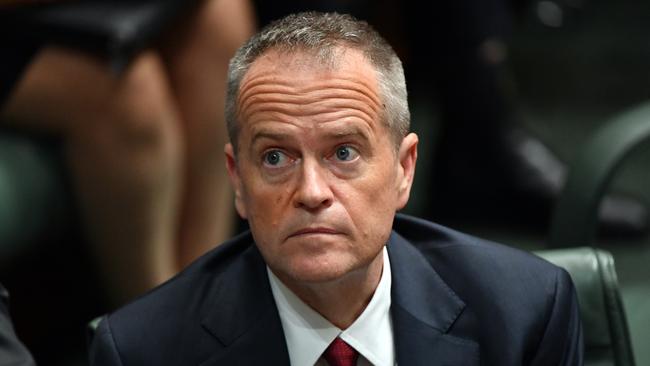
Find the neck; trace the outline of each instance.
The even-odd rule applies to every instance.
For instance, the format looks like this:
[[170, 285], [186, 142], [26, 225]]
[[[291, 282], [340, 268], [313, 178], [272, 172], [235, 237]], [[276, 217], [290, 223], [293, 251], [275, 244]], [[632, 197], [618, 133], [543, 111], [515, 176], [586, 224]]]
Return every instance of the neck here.
[[359, 317], [370, 301], [380, 281], [383, 268], [383, 249], [368, 266], [349, 273], [341, 278], [330, 281], [315, 283], [296, 283], [279, 277], [286, 286], [304, 302], [340, 329], [346, 329]]

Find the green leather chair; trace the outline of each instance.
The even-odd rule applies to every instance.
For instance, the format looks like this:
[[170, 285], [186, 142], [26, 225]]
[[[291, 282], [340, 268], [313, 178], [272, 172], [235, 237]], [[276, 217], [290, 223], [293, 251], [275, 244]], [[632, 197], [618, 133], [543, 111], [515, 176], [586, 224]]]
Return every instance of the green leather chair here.
[[[559, 197], [552, 218], [550, 233], [549, 246], [554, 248], [569, 247], [593, 243], [597, 232], [598, 214], [598, 209], [604, 195], [609, 187], [612, 180], [627, 158], [645, 144], [650, 142], [650, 102], [646, 102], [627, 110], [617, 115], [607, 122], [591, 136], [587, 140], [569, 167], [569, 173], [564, 188]], [[638, 222], [639, 227], [645, 226], [646, 222]]]
[[[558, 200], [552, 219], [548, 244], [550, 248], [564, 248], [592, 244], [596, 238], [599, 206], [613, 179], [627, 158], [650, 140], [650, 102], [645, 102], [616, 115], [588, 138], [569, 167], [569, 172], [565, 186]], [[612, 256], [608, 252], [589, 248], [551, 250], [538, 253], [548, 260], [566, 269], [571, 275], [578, 291], [585, 337], [587, 365], [635, 365], [628, 327], [618, 287]]]
[[634, 359], [626, 317], [618, 286], [618, 282], [612, 255], [606, 251], [587, 247], [549, 250], [535, 252], [541, 257], [565, 269], [570, 275], [575, 285], [578, 297], [583, 328], [585, 348], [585, 366], [634, 366]]
[[57, 142], [46, 138], [0, 128], [0, 268], [8, 265], [16, 258], [39, 245], [58, 239], [74, 221], [74, 210], [70, 191]]

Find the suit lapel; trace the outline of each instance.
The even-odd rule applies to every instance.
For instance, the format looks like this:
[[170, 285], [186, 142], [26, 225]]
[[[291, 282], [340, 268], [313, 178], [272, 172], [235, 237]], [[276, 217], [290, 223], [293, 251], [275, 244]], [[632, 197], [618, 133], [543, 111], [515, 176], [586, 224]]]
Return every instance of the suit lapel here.
[[[392, 305], [391, 309], [398, 364], [411, 366], [472, 365], [479, 365], [479, 349], [475, 342], [448, 334], [451, 327], [462, 315], [465, 304], [443, 281], [420, 252], [401, 236], [392, 233], [388, 246], [392, 276]], [[202, 325], [206, 332], [218, 340], [214, 354], [201, 366], [266, 364], [271, 365], [289, 365], [289, 356], [281, 323], [271, 291], [264, 262], [257, 248], [253, 244], [220, 276], [218, 282], [209, 289], [203, 309]]]
[[439, 276], [420, 252], [403, 238], [394, 232], [387, 246], [391, 265], [392, 278], [392, 304], [391, 309], [398, 365], [479, 365], [479, 346], [473, 341], [453, 336], [448, 333], [451, 327], [461, 315], [466, 305]]
[[213, 286], [204, 307], [202, 325], [207, 332], [216, 338], [223, 347], [218, 349], [202, 366], [215, 365], [289, 365], [289, 358], [284, 335], [276, 306], [270, 288], [264, 262], [256, 247], [253, 245], [220, 276], [219, 283]]

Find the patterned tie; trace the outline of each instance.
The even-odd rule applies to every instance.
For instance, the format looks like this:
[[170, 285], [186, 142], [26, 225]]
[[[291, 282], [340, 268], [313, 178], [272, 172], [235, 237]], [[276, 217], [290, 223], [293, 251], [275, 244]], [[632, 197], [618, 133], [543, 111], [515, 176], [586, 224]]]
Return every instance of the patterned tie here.
[[326, 360], [330, 366], [355, 366], [357, 359], [359, 355], [357, 351], [341, 339], [337, 337], [327, 348], [323, 355]]

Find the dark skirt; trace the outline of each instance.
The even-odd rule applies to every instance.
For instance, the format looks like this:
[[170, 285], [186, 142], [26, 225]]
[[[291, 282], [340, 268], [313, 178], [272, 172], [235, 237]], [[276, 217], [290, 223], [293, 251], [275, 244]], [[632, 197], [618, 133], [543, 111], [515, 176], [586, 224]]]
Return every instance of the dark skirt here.
[[0, 106], [9, 94], [13, 86], [35, 53], [44, 45], [54, 44], [73, 48], [94, 54], [106, 60], [115, 73], [121, 72], [138, 52], [147, 47], [169, 26], [192, 10], [200, 0], [65, 0], [50, 4], [17, 6], [12, 8], [0, 8]]

